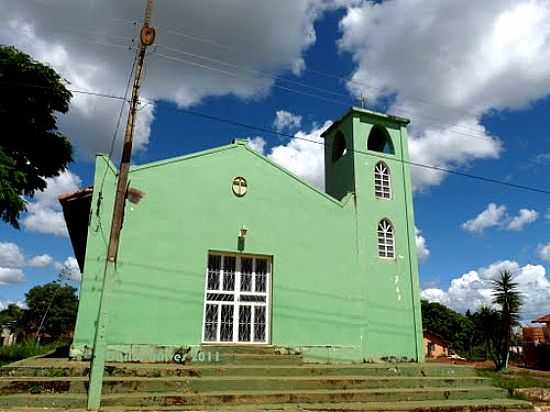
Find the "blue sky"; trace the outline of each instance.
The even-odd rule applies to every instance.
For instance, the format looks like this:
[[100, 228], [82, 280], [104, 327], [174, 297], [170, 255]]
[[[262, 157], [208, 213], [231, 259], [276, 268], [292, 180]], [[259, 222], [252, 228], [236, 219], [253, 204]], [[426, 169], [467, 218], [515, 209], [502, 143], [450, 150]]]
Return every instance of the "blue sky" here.
[[[143, 92], [149, 103], [141, 111], [134, 162], [144, 163], [225, 144], [235, 137], [262, 138], [264, 153], [315, 184], [322, 185], [322, 166], [317, 145], [192, 116], [179, 109], [187, 108], [257, 126], [316, 139], [326, 121], [337, 119], [352, 103], [357, 105], [363, 92], [368, 108], [395, 113], [411, 118], [411, 157], [419, 162], [549, 190], [550, 162], [550, 75], [545, 73], [550, 50], [550, 31], [542, 25], [544, 15], [550, 19], [550, 7], [543, 1], [489, 1], [483, 7], [456, 9], [452, 1], [397, 1], [302, 1], [277, 7], [241, 1], [231, 10], [219, 4], [218, 15], [205, 3], [190, 1], [188, 11], [176, 2], [158, 3], [154, 23], [159, 28], [158, 47], [150, 50]], [[461, 311], [488, 302], [488, 282], [502, 268], [513, 269], [528, 300], [523, 319], [550, 312], [550, 196], [451, 175], [413, 169], [416, 190], [414, 198], [421, 259], [420, 271], [424, 297], [443, 302]], [[123, 0], [115, 6], [103, 1], [75, 8], [63, 0], [55, 0], [47, 11], [40, 1], [9, 7], [8, 30], [0, 31], [0, 42], [13, 44], [59, 70], [74, 88], [122, 95], [133, 51], [125, 49], [133, 35], [133, 26], [125, 22], [139, 16], [140, 7]], [[0, 224], [0, 271], [10, 269], [0, 287], [0, 304], [22, 301], [28, 288], [54, 279], [63, 266], [78, 284], [70, 242], [59, 222], [59, 210], [52, 199], [62, 191], [92, 185], [94, 152], [107, 151], [121, 102], [75, 95], [70, 113], [61, 120], [62, 128], [73, 140], [77, 158], [62, 179], [52, 183], [45, 194], [33, 201], [20, 231]], [[96, 14], [113, 16], [96, 30], [87, 21]], [[276, 113], [285, 111], [292, 124], [275, 124]], [[71, 19], [53, 24], [63, 6]], [[31, 257], [46, 254], [52, 258], [30, 265]], [[14, 245], [24, 258], [13, 263]], [[510, 21], [514, 21], [514, 34], [510, 34]], [[217, 63], [214, 58], [238, 67]]]

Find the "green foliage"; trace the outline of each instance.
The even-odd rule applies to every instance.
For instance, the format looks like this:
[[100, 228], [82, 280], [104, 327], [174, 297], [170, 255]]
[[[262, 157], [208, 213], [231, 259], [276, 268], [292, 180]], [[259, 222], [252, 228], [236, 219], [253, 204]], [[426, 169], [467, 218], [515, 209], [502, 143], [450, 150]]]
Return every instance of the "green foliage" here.
[[26, 206], [22, 196], [33, 196], [36, 190], [44, 190], [46, 186], [45, 178], [59, 175], [72, 160], [72, 146], [66, 137], [57, 130], [56, 113], [67, 113], [72, 95], [65, 87], [60, 76], [51, 68], [34, 60], [29, 56], [12, 47], [0, 46], [0, 122], [2, 129], [0, 140], [0, 218], [18, 229], [18, 218]]
[[423, 327], [428, 330], [444, 338], [448, 343], [450, 349], [462, 355], [469, 353], [472, 345], [472, 340], [474, 329], [474, 325], [472, 321], [465, 316], [452, 310], [441, 304], [434, 302], [430, 303], [422, 300], [421, 305]]
[[15, 304], [9, 304], [7, 308], [1, 311], [0, 312], [0, 325], [8, 323], [13, 323], [17, 324], [21, 319], [23, 315], [23, 309]]
[[503, 271], [498, 278], [493, 281], [493, 303], [500, 308], [499, 310], [483, 307], [473, 314], [468, 310], [464, 316], [438, 303], [429, 303], [422, 300], [422, 319], [424, 327], [446, 339], [451, 349], [471, 359], [481, 357], [485, 359], [489, 356], [494, 362], [497, 370], [505, 369], [508, 364], [510, 347], [514, 340], [513, 329], [518, 323], [522, 301], [518, 286], [513, 280], [512, 274], [508, 271]]
[[500, 336], [501, 344], [494, 349], [498, 352], [495, 357], [495, 365], [498, 370], [508, 368], [509, 350], [512, 341], [513, 327], [518, 324], [519, 318], [519, 314], [522, 303], [521, 295], [518, 289], [518, 284], [513, 281], [513, 277], [510, 271], [505, 270], [501, 272], [499, 277], [493, 281], [493, 303], [500, 305], [500, 321], [495, 332]]
[[52, 282], [48, 284], [32, 287], [25, 295], [27, 307], [21, 320], [26, 336], [34, 336], [37, 332], [43, 320], [43, 324], [40, 330], [40, 336], [52, 340], [56, 340], [70, 335], [73, 330], [77, 312], [78, 301], [75, 288], [70, 286], [60, 284], [56, 282]]
[[29, 357], [40, 355], [48, 352], [53, 349], [54, 349], [54, 345], [46, 345], [44, 346], [36, 345], [35, 341], [31, 339], [26, 340], [17, 344], [9, 346], [4, 346], [0, 347], [0, 366], [9, 363]]
[[503, 340], [502, 341], [501, 315], [497, 310], [484, 306], [479, 309], [479, 311], [470, 316], [474, 324], [475, 332], [477, 343], [481, 344], [485, 350], [485, 354], [489, 356], [496, 364], [501, 362], [500, 354]]
[[491, 378], [497, 387], [498, 386], [507, 389], [511, 392], [516, 389], [521, 388], [531, 388], [535, 387], [544, 388], [550, 388], [550, 377], [545, 378], [541, 376], [534, 376], [527, 372], [517, 372], [511, 373], [502, 371], [498, 372], [493, 370], [479, 369], [477, 373], [481, 376]]

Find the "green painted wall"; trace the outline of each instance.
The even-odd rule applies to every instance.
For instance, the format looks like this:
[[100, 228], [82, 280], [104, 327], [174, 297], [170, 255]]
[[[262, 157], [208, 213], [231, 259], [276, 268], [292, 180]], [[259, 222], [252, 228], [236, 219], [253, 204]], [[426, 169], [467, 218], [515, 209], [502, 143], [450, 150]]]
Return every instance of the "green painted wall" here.
[[[238, 234], [242, 225], [248, 228], [244, 253], [268, 255], [273, 257], [272, 325], [271, 344], [301, 348], [309, 358], [348, 360], [376, 359], [386, 356], [395, 356], [418, 360], [422, 358], [418, 281], [410, 175], [407, 165], [398, 160], [407, 157], [406, 129], [402, 121], [354, 108], [330, 129], [326, 135], [328, 151], [332, 134], [338, 129], [345, 133], [349, 148], [366, 153], [366, 140], [372, 123], [386, 125], [396, 148], [395, 156], [380, 154], [391, 168], [394, 197], [389, 201], [374, 198], [373, 168], [378, 158], [349, 150], [337, 167], [327, 163], [327, 173], [342, 174], [327, 182], [334, 192], [335, 181], [356, 190], [336, 199], [317, 190], [239, 142], [204, 152], [132, 168], [130, 174], [130, 185], [147, 193], [138, 205], [127, 203], [114, 289], [109, 312], [109, 358], [123, 360], [162, 360], [171, 357], [174, 347], [200, 345], [201, 341], [206, 262], [209, 250], [238, 252]], [[98, 155], [87, 251], [80, 296], [80, 303], [72, 353], [76, 357], [89, 357], [92, 344], [116, 181], [114, 168], [106, 157]], [[376, 231], [378, 220], [388, 217], [395, 226], [397, 255], [396, 259], [381, 259], [377, 257]], [[234, 176], [244, 176], [248, 182], [248, 194], [240, 198], [232, 194], [231, 183]]]

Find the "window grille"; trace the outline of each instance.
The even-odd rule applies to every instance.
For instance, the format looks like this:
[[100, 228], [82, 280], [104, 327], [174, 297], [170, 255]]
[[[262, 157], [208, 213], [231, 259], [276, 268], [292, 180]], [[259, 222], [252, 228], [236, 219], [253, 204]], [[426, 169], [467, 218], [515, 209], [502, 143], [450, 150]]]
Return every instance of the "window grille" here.
[[209, 253], [206, 275], [205, 305], [203, 331], [203, 341], [208, 342], [243, 343], [266, 344], [269, 339], [270, 284], [271, 270], [271, 261], [268, 257], [252, 256], [242, 256], [231, 254]]
[[377, 198], [386, 199], [391, 199], [391, 182], [390, 169], [383, 161], [376, 163], [374, 171], [375, 194]]
[[386, 219], [382, 219], [378, 225], [377, 233], [378, 243], [378, 256], [384, 258], [394, 258], [395, 254], [395, 247], [394, 232], [392, 224]]

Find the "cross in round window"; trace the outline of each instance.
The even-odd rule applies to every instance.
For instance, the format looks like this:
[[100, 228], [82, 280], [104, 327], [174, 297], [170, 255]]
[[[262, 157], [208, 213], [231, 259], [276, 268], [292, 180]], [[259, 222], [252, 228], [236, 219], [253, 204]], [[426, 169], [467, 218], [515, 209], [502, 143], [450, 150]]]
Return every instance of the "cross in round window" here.
[[247, 192], [247, 182], [245, 178], [241, 177], [235, 177], [233, 180], [232, 185], [232, 189], [234, 194], [239, 197], [243, 197]]

